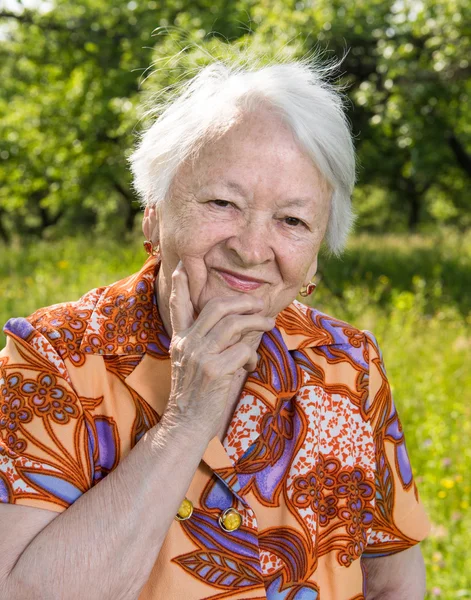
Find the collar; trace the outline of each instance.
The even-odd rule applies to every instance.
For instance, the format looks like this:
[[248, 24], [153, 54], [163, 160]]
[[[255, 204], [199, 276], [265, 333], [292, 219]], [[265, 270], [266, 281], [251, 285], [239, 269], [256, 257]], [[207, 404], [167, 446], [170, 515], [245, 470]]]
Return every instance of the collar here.
[[[95, 306], [80, 344], [79, 351], [90, 354], [110, 355], [114, 356], [127, 355], [141, 356], [146, 353], [163, 358], [167, 356], [170, 341], [158, 311], [154, 290], [154, 286], [160, 265], [160, 259], [155, 256], [150, 256], [138, 272], [124, 279], [105, 287]], [[348, 324], [306, 306], [295, 300], [276, 317], [276, 325], [272, 333], [277, 337], [281, 336], [287, 351], [301, 350], [308, 347], [327, 346], [347, 343], [352, 345], [352, 338], [362, 333]]]
[[160, 265], [158, 257], [150, 256], [138, 272], [104, 288], [94, 308], [78, 350], [90, 354], [96, 354], [112, 356], [127, 355], [141, 356], [146, 353], [158, 355], [162, 357], [167, 356], [170, 340], [166, 332], [158, 310], [154, 290], [154, 286]]
[[[309, 348], [331, 346], [320, 351], [324, 354], [339, 352], [333, 346], [349, 344], [348, 352], [361, 346], [351, 338], [363, 333], [346, 324], [295, 301], [277, 316], [275, 329], [263, 335], [258, 351], [260, 358], [257, 368], [247, 379], [230, 426], [231, 433], [226, 436], [225, 447], [216, 436], [209, 444], [202, 460], [224, 480], [225, 474], [230, 478], [234, 476], [233, 467], [250, 447], [255, 449], [253, 456], [265, 453], [264, 422], [266, 414], [279, 412], [297, 393], [303, 382], [304, 377], [294, 351]], [[160, 265], [159, 257], [150, 256], [140, 271], [103, 289], [90, 318], [80, 346], [82, 352], [108, 356], [108, 361], [132, 361], [132, 365], [128, 365], [123, 382], [151, 406], [159, 416], [163, 413], [170, 393], [171, 367], [168, 352], [170, 341], [158, 312], [154, 291], [154, 285]]]

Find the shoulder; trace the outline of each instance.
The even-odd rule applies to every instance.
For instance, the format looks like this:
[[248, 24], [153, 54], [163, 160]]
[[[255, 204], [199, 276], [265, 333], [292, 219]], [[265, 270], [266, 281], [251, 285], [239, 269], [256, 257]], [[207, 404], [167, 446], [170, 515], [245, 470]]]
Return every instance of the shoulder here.
[[331, 378], [354, 378], [356, 383], [350, 383], [354, 387], [363, 387], [369, 380], [369, 376], [372, 370], [385, 379], [386, 375], [381, 354], [375, 335], [367, 330], [363, 330], [348, 322], [330, 315], [315, 308], [309, 307], [295, 300], [292, 304], [279, 314], [277, 320], [277, 327], [288, 350], [296, 361], [310, 371], [318, 371], [319, 369]]
[[154, 284], [159, 261], [154, 257], [149, 257], [139, 271], [111, 284], [90, 290], [77, 300], [56, 304], [41, 308], [29, 316], [9, 319], [3, 329], [10, 341], [22, 348], [23, 352], [32, 352], [41, 355], [58, 368], [65, 369], [64, 362], [67, 358], [73, 366], [83, 366], [87, 355], [143, 354], [147, 350], [158, 352], [161, 348], [162, 328], [156, 305], [154, 293]]
[[50, 362], [57, 363], [57, 359], [63, 360], [68, 357], [77, 356], [79, 346], [95, 308], [102, 295], [108, 287], [99, 287], [89, 291], [77, 300], [52, 305], [40, 308], [27, 317], [20, 317], [10, 318], [5, 324], [3, 328], [4, 333], [23, 346], [28, 345], [31, 349], [48, 358]]
[[77, 300], [50, 305], [39, 309], [27, 317], [13, 318], [9, 319], [4, 327], [5, 334], [28, 342], [38, 333], [42, 335], [52, 344], [56, 346], [63, 341], [69, 345], [71, 351], [74, 344], [79, 344], [88, 325], [95, 317], [96, 308], [106, 314], [115, 311], [120, 307], [132, 307], [138, 296], [140, 301], [144, 300], [148, 302], [152, 292], [158, 264], [155, 257], [149, 257], [139, 271], [111, 284], [95, 288], [87, 292]]
[[375, 337], [369, 332], [365, 331], [345, 321], [334, 317], [315, 308], [309, 307], [296, 300], [277, 316], [277, 325], [290, 351], [310, 347], [343, 346], [355, 348], [365, 345], [368, 340]]

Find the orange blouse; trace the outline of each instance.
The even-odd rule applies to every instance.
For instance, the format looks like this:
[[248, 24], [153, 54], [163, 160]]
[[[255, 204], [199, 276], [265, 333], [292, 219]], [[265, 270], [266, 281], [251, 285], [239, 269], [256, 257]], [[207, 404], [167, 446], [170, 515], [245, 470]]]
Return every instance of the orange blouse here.
[[[215, 437], [208, 446], [186, 495], [195, 507], [190, 519], [173, 522], [140, 600], [222, 598], [284, 600], [363, 600], [365, 588], [361, 557], [383, 556], [409, 548], [427, 535], [429, 525], [413, 479], [402, 430], [375, 336], [295, 301], [278, 315], [275, 328], [262, 337], [257, 368], [247, 379], [223, 444]], [[148, 429], [157, 424], [167, 402], [170, 388], [169, 340], [157, 311], [154, 284], [160, 261], [150, 256], [139, 272], [112, 285], [91, 290], [77, 301], [41, 308], [28, 318], [11, 318], [6, 324], [7, 344], [0, 354], [0, 501], [61, 512], [115, 468]], [[219, 517], [231, 507], [236, 518], [228, 529]]]

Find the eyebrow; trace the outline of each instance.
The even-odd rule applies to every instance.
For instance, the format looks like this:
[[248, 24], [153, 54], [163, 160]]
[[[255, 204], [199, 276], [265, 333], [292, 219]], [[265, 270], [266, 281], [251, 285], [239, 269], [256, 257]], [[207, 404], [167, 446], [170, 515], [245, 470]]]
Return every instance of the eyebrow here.
[[[241, 196], [247, 197], [247, 191], [242, 185], [237, 182], [230, 180], [224, 181], [224, 180], [204, 187], [211, 187], [214, 185], [221, 185], [235, 192]], [[293, 198], [279, 203], [279, 207], [285, 207], [294, 206], [305, 207], [310, 201], [310, 199]]]
[[223, 181], [217, 180], [219, 181], [212, 181], [211, 183], [204, 185], [200, 188], [200, 192], [206, 193], [210, 190], [216, 187], [221, 186], [226, 188], [235, 192], [241, 196], [246, 197], [247, 193], [243, 186], [233, 181]]
[[309, 202], [309, 200], [308, 199], [304, 200], [299, 198], [293, 198], [280, 203], [281, 206], [285, 207], [289, 206], [293, 206], [306, 207], [306, 206]]
[[224, 181], [220, 182], [223, 186], [228, 188], [234, 191], [240, 195], [243, 196], [247, 196], [247, 192], [244, 188], [243, 186], [238, 183], [231, 180], [227, 180], [229, 181]]

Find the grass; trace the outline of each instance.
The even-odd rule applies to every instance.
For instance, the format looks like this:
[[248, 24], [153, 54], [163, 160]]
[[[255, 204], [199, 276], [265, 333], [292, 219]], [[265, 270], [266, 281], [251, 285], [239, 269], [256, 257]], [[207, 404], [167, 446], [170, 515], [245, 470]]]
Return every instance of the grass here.
[[[469, 442], [471, 435], [471, 348], [469, 291], [471, 287], [471, 236], [445, 231], [438, 236], [375, 236], [361, 235], [354, 237], [342, 259], [321, 257], [319, 261], [319, 284], [312, 301], [317, 308], [362, 328], [372, 330], [380, 342], [396, 402], [404, 427], [409, 450], [420, 492], [433, 524], [431, 535], [422, 545], [428, 572], [428, 598], [471, 598], [471, 557], [468, 548], [471, 525], [471, 446]], [[42, 306], [77, 298], [91, 288], [113, 282], [139, 269], [146, 257], [138, 239], [121, 240], [70, 238], [55, 242], [33, 241], [0, 248], [0, 320], [2, 324], [11, 316], [25, 316]], [[2, 333], [0, 346], [5, 345]]]

